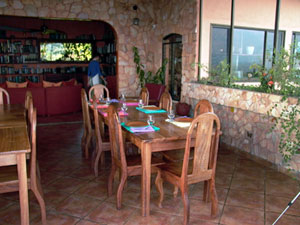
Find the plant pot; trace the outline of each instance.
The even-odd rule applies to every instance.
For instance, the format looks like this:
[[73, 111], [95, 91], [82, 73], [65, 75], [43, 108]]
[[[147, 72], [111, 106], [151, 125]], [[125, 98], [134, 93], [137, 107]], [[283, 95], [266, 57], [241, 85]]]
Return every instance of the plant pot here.
[[177, 103], [176, 108], [176, 114], [180, 116], [188, 116], [190, 111], [191, 106], [189, 104], [185, 103]]

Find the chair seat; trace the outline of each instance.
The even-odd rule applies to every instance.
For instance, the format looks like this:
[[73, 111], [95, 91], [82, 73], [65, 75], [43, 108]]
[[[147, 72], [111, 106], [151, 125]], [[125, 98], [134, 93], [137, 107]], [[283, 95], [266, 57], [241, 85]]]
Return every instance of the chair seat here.
[[[180, 150], [176, 150], [161, 152], [163, 156], [163, 159], [168, 162], [175, 162], [182, 161], [184, 157], [184, 149], [178, 149]], [[194, 153], [193, 149], [191, 149], [190, 154], [189, 160], [193, 159]]]
[[[157, 167], [164, 171], [170, 172], [171, 173], [179, 177], [181, 176], [182, 171], [183, 161], [178, 161], [180, 162], [171, 162], [166, 164], [158, 165]], [[192, 174], [193, 166], [193, 160], [189, 160], [188, 171], [187, 175]]]
[[[141, 167], [141, 162], [142, 164], [141, 157], [140, 155], [128, 155], [130, 156], [126, 156], [127, 164], [128, 167]], [[152, 166], [156, 166], [163, 165], [165, 162], [161, 159], [153, 155], [151, 160], [151, 164]]]

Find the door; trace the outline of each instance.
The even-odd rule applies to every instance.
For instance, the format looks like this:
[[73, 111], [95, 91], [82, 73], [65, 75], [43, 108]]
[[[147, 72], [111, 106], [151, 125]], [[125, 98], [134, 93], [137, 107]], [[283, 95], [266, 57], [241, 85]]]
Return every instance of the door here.
[[168, 87], [173, 100], [180, 101], [181, 91], [182, 69], [182, 36], [178, 34], [170, 34], [163, 39], [163, 61], [166, 57], [168, 59], [168, 63], [166, 75], [165, 80], [165, 82]]

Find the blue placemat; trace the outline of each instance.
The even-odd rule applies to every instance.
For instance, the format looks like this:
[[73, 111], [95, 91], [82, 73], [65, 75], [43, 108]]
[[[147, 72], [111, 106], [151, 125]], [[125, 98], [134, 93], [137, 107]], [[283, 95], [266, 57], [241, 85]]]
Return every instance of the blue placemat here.
[[[126, 126], [124, 122], [122, 122], [121, 125], [122, 126], [127, 130], [132, 133], [136, 133], [134, 132], [132, 132], [129, 126]], [[153, 125], [152, 124], [152, 129], [153, 127], [154, 131], [156, 131], [160, 130], [160, 128]]]
[[138, 107], [136, 107], [136, 109], [147, 114], [160, 113], [166, 113], [167, 111], [162, 109], [156, 110], [149, 110]]

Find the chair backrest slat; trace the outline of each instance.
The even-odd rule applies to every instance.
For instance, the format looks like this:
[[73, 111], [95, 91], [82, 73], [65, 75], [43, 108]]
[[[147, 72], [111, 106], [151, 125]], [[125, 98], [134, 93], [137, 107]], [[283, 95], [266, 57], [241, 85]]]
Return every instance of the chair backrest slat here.
[[141, 90], [140, 97], [140, 99], [142, 99], [144, 105], [148, 105], [149, 103], [149, 92], [147, 88], [145, 87], [144, 86]]
[[[184, 158], [182, 172], [182, 176], [186, 178], [187, 174], [189, 165], [190, 144], [192, 138], [195, 138], [194, 155], [192, 169], [193, 167], [192, 173], [188, 175], [189, 179], [196, 179], [200, 177], [204, 174], [212, 174], [212, 171], [215, 167], [216, 161], [216, 157], [218, 146], [217, 142], [212, 149], [211, 147], [212, 143], [212, 138], [218, 138], [214, 140], [218, 141], [219, 137], [220, 127], [220, 122], [218, 117], [213, 113], [209, 112], [200, 115], [195, 118], [191, 124], [187, 134], [187, 141], [186, 145]], [[213, 131], [215, 133], [213, 136]]]
[[196, 105], [194, 111], [194, 118], [197, 117], [197, 116], [207, 112], [214, 112], [213, 108], [211, 104], [208, 100], [204, 99], [200, 100]]
[[123, 138], [122, 130], [119, 117], [116, 109], [114, 105], [110, 105], [107, 110], [108, 116], [107, 115], [109, 127], [109, 132], [111, 147], [112, 160], [114, 160], [114, 163], [120, 167], [122, 167], [123, 171], [127, 171], [127, 165], [125, 153], [124, 139]]
[[93, 113], [95, 129], [96, 142], [99, 147], [101, 148], [103, 142], [102, 139], [104, 136], [104, 126], [103, 122], [102, 117], [99, 117], [98, 109], [97, 108], [97, 104], [95, 99], [94, 97], [93, 106]]
[[161, 109], [165, 109], [166, 111], [170, 111], [172, 108], [172, 98], [170, 94], [166, 89], [165, 91], [162, 95], [159, 102], [159, 106]]
[[0, 105], [4, 104], [4, 97], [6, 97], [6, 103], [9, 104], [10, 104], [10, 98], [8, 93], [5, 89], [1, 88], [0, 89]]
[[98, 98], [99, 100], [100, 96], [101, 94], [104, 98], [104, 94], [106, 93], [106, 97], [109, 97], [109, 90], [106, 88], [107, 87], [101, 84], [97, 84], [97, 85], [92, 86], [89, 91], [89, 98], [90, 100], [94, 98], [92, 97], [95, 96], [97, 100]]
[[91, 132], [91, 130], [92, 130], [90, 117], [88, 105], [88, 101], [86, 93], [84, 89], [82, 89], [81, 92], [82, 109], [83, 114], [83, 118], [84, 126], [87, 131]]

